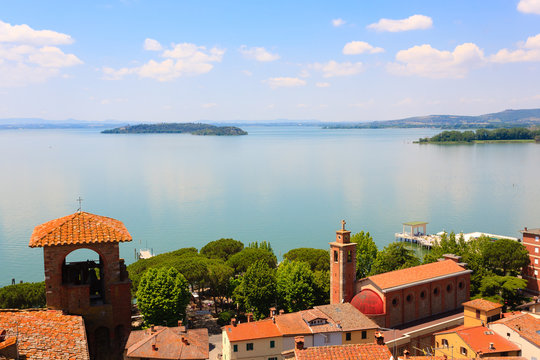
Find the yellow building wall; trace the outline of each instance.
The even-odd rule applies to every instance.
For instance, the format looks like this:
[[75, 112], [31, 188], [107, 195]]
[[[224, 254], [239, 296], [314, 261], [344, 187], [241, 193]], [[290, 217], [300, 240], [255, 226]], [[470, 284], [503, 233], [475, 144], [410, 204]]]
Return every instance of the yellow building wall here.
[[469, 327], [477, 326], [481, 326], [482, 324], [487, 325], [487, 319], [490, 317], [501, 313], [501, 309], [495, 309], [487, 312], [481, 310], [479, 319], [476, 316], [476, 309], [469, 307], [464, 307], [464, 326]]
[[366, 338], [362, 340], [362, 332], [361, 330], [355, 331], [350, 331], [351, 335], [351, 340], [349, 341], [346, 340], [346, 334], [345, 330], [342, 334], [342, 344], [357, 344], [374, 343], [374, 339], [375, 337], [374, 335], [376, 331], [375, 329], [369, 329], [371, 330], [366, 330]]
[[[223, 332], [222, 339], [222, 359], [225, 360], [244, 359], [263, 360], [268, 360], [268, 358], [275, 357], [280, 360], [283, 359], [281, 354], [283, 346], [281, 337], [258, 339], [243, 341], [230, 342], [224, 330]], [[253, 350], [247, 351], [246, 347], [248, 343], [253, 343]], [[275, 342], [275, 347], [271, 349], [270, 344], [271, 339]], [[234, 345], [238, 345], [238, 352], [234, 352]]]
[[[467, 353], [466, 357], [471, 358], [476, 357], [476, 353], [467, 345], [457, 333], [447, 333], [443, 334], [435, 335], [435, 356], [443, 356], [445, 355], [449, 358], [458, 358], [466, 356], [460, 354], [461, 347], [467, 348]], [[443, 339], [446, 339], [448, 342], [448, 348], [443, 347]]]

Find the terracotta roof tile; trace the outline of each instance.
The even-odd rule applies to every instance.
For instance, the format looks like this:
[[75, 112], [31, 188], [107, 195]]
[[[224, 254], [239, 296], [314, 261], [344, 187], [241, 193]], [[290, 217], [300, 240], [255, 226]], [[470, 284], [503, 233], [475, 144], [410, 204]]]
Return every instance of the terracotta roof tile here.
[[337, 304], [317, 306], [315, 308], [323, 312], [330, 318], [341, 326], [342, 331], [350, 331], [371, 329], [378, 328], [378, 325], [365, 315], [354, 307], [351, 303], [341, 303]]
[[259, 339], [263, 338], [278, 337], [282, 335], [275, 323], [270, 319], [263, 320], [243, 323], [235, 325], [237, 326], [228, 325], [223, 327], [230, 341], [241, 341], [251, 339]]
[[530, 342], [534, 343], [535, 345], [540, 346], [540, 319], [534, 317], [528, 314], [518, 313], [513, 316], [509, 316], [499, 320], [495, 321], [494, 324], [503, 324], [507, 326], [518, 333], [522, 337]]
[[389, 360], [392, 356], [387, 346], [386, 345], [366, 344], [355, 344], [353, 345], [339, 345], [333, 346], [311, 347], [301, 350], [295, 349], [295, 358], [298, 360]]
[[76, 213], [44, 223], [35, 227], [30, 240], [29, 247], [35, 247], [52, 246], [59, 245], [119, 242], [131, 241], [132, 239], [124, 224], [118, 220], [85, 212], [76, 212]]
[[209, 341], [207, 329], [191, 329], [186, 331], [184, 327], [176, 327], [170, 328], [166, 327], [156, 326], [153, 333], [150, 329], [137, 331], [132, 331], [126, 345], [127, 352], [127, 356], [131, 358], [170, 359], [207, 359], [209, 356]]
[[62, 311], [52, 310], [0, 310], [0, 328], [6, 329], [8, 336], [18, 336], [18, 351], [21, 356], [25, 356], [26, 360], [39, 359], [63, 360], [65, 359], [88, 360], [89, 357], [84, 322], [81, 316], [64, 315]]
[[295, 312], [293, 313], [282, 314], [275, 317], [276, 324], [281, 334], [286, 335], [284, 336], [296, 335], [311, 334], [310, 328], [305, 321], [303, 321], [301, 312]]
[[[521, 350], [518, 346], [488, 328], [483, 326], [469, 327], [464, 327], [460, 327], [437, 333], [435, 334], [455, 333], [477, 353], [480, 351], [484, 354], [504, 352], [515, 351]], [[490, 349], [489, 344], [493, 343], [495, 349]]]
[[406, 285], [447, 275], [456, 274], [467, 270], [452, 260], [445, 260], [437, 262], [426, 264], [376, 275], [367, 277], [382, 290], [404, 285]]
[[502, 308], [502, 305], [497, 303], [482, 299], [475, 299], [466, 302], [462, 304], [464, 306], [471, 307], [475, 309], [486, 311], [488, 311], [493, 310], [498, 308]]

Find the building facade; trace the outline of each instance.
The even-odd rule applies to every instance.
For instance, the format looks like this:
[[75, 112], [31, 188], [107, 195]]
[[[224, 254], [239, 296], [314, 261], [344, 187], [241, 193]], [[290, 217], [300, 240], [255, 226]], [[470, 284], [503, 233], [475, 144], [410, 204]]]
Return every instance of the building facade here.
[[529, 252], [530, 262], [529, 266], [523, 271], [523, 278], [528, 281], [527, 286], [528, 290], [535, 294], [540, 294], [540, 228], [533, 229], [529, 229], [528, 230], [526, 226], [521, 232], [523, 234], [523, 238], [522, 242], [528, 251]]

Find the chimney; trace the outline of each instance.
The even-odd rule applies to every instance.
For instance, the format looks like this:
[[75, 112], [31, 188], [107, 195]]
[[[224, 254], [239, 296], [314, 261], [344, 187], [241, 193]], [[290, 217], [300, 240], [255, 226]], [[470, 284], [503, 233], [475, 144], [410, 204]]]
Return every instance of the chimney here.
[[283, 315], [284, 314], [284, 310], [282, 309], [279, 310], [279, 315]]
[[378, 345], [385, 345], [384, 339], [384, 335], [379, 331], [378, 330], [375, 334], [375, 343]]
[[246, 313], [247, 321], [248, 323], [253, 321], [253, 313]]
[[231, 318], [231, 325], [234, 327], [238, 326], [237, 325], [237, 319], [235, 318]]
[[297, 336], [294, 338], [295, 342], [295, 349], [298, 350], [303, 350], [304, 348], [304, 336]]
[[277, 315], [277, 311], [276, 307], [272, 307], [268, 310], [270, 310], [270, 315], [268, 316], [272, 317], [276, 315]]
[[527, 227], [524, 227], [524, 231], [527, 231], [528, 230]]
[[182, 320], [178, 320], [178, 327], [182, 327], [183, 325], [183, 321]]
[[410, 354], [409, 350], [405, 349], [403, 353], [404, 357], [404, 359], [409, 359], [410, 355]]
[[443, 259], [446, 260], [451, 260], [457, 263], [459, 263], [461, 260], [461, 256], [460, 256], [453, 254], [443, 254]]
[[154, 325], [150, 325], [150, 333], [154, 333], [155, 332], [155, 328]]

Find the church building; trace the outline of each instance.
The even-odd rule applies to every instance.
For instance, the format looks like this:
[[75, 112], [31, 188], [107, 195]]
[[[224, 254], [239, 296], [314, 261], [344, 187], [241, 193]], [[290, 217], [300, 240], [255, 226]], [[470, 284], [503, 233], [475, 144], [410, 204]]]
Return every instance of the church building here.
[[[73, 214], [44, 223], [35, 227], [29, 243], [29, 247], [43, 247], [47, 309], [62, 310], [67, 314], [82, 316], [85, 324], [91, 358], [108, 358], [107, 354], [121, 351], [131, 329], [131, 284], [123, 259], [119, 259], [119, 243], [133, 240], [122, 222], [114, 219], [85, 212], [79, 211]], [[67, 262], [66, 257], [77, 249], [88, 249], [97, 253], [99, 261], [81, 261]]]

